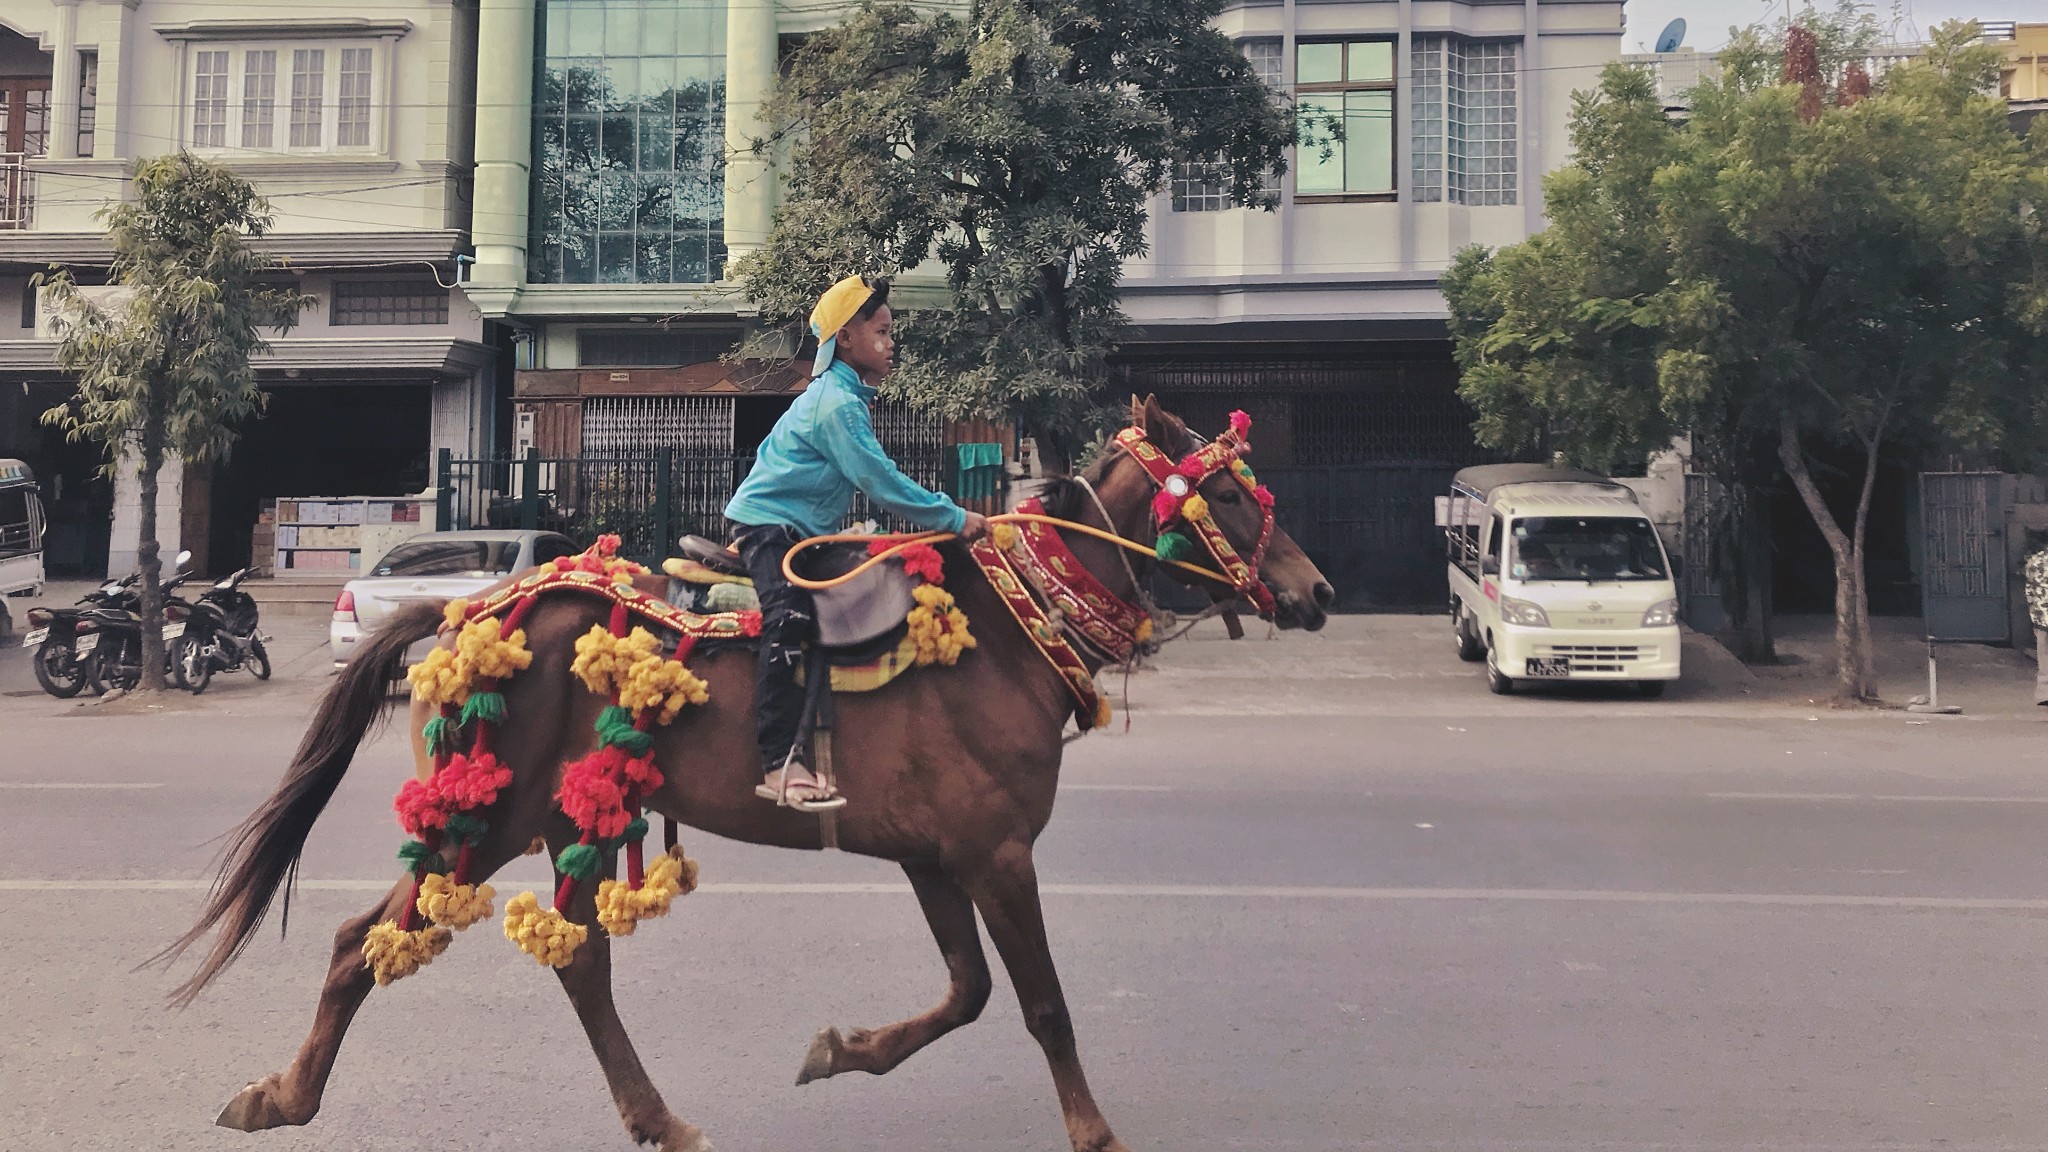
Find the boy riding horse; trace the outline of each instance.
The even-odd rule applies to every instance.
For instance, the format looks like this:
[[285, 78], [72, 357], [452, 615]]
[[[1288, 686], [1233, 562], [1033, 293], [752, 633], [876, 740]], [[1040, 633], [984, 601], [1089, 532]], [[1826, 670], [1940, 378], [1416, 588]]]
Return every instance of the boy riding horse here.
[[822, 295], [809, 320], [819, 344], [810, 385], [781, 418], [759, 448], [755, 466], [725, 509], [738, 550], [758, 593], [763, 619], [757, 674], [757, 739], [765, 775], [756, 795], [808, 813], [844, 807], [846, 799], [810, 771], [796, 742], [806, 697], [796, 680], [804, 645], [815, 627], [811, 594], [789, 583], [783, 572], [784, 557], [800, 539], [839, 532], [857, 488], [883, 510], [923, 528], [954, 533], [970, 541], [986, 531], [984, 518], [919, 485], [900, 470], [877, 441], [869, 411], [879, 383], [893, 371], [894, 346], [887, 280], [843, 279]]

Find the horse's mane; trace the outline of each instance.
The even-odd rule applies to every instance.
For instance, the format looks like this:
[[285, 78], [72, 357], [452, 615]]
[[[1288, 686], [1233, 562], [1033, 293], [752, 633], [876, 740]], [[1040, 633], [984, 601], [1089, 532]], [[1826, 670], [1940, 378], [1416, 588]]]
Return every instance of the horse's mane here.
[[1047, 479], [1038, 494], [1048, 516], [1069, 520], [1079, 520], [1091, 507], [1092, 503], [1080, 480], [1072, 476], [1058, 476]]

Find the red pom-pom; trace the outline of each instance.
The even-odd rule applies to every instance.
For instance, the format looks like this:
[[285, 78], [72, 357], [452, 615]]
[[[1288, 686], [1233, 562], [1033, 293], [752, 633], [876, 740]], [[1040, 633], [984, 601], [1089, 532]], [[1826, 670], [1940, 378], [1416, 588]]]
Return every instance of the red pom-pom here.
[[449, 811], [462, 811], [494, 804], [500, 789], [511, 783], [513, 772], [493, 754], [486, 752], [474, 757], [458, 754], [432, 779], [432, 785]]
[[1191, 454], [1182, 460], [1175, 471], [1192, 481], [1199, 481], [1206, 475], [1208, 468], [1198, 456]]
[[1170, 492], [1163, 489], [1154, 496], [1153, 510], [1156, 523], [1161, 526], [1171, 523], [1178, 514], [1180, 501]]
[[916, 544], [905, 549], [898, 555], [907, 573], [933, 584], [943, 583], [943, 561], [935, 548], [926, 544]]
[[554, 568], [558, 571], [566, 572], [574, 568], [577, 562], [575, 557], [557, 557], [553, 562]]
[[608, 745], [567, 766], [557, 796], [558, 805], [580, 830], [594, 833], [601, 838], [612, 838], [621, 834], [632, 817], [624, 809], [624, 795], [619, 783], [626, 761], [625, 753], [615, 746]]
[[401, 826], [409, 835], [423, 839], [428, 830], [445, 828], [448, 814], [443, 807], [439, 795], [431, 784], [414, 778], [406, 780], [395, 797], [393, 806]]
[[1251, 428], [1252, 420], [1248, 413], [1242, 410], [1233, 410], [1229, 416], [1230, 432], [1240, 440], [1247, 438]]
[[1253, 493], [1255, 498], [1262, 507], [1269, 510], [1274, 507], [1275, 499], [1269, 488], [1262, 484], [1255, 488]]
[[661, 787], [665, 779], [650, 755], [626, 761], [623, 767], [623, 777], [631, 792], [636, 796], [645, 797]]
[[598, 536], [592, 550], [600, 557], [607, 559], [615, 556], [622, 543], [621, 535], [607, 533]]
[[895, 545], [897, 541], [888, 537], [882, 537], [871, 542], [867, 550], [867, 554], [872, 557], [882, 554]]
[[763, 623], [762, 613], [757, 610], [742, 610], [737, 614], [741, 635], [751, 637], [757, 637], [761, 634]]

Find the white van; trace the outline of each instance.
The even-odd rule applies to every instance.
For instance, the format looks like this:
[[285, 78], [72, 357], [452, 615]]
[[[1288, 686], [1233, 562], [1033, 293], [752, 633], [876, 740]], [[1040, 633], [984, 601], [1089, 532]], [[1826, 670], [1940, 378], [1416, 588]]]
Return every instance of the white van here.
[[1484, 660], [1490, 689], [1505, 696], [1525, 681], [1634, 681], [1644, 696], [1658, 696], [1681, 675], [1676, 566], [1630, 488], [1592, 473], [1538, 465], [1510, 464], [1466, 468], [1455, 475], [1450, 495], [1438, 498], [1438, 523], [1446, 529], [1451, 607], [1459, 656], [1468, 661]]

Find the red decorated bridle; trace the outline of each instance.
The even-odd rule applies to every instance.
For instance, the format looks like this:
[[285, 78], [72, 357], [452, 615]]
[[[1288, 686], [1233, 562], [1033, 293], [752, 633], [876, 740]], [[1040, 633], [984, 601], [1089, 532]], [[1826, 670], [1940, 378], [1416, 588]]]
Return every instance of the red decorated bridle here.
[[[1269, 490], [1259, 483], [1241, 455], [1249, 449], [1250, 417], [1241, 411], [1231, 413], [1231, 429], [1176, 463], [1149, 441], [1143, 428], [1135, 426], [1122, 430], [1113, 441], [1144, 469], [1158, 489], [1153, 506], [1155, 523], [1161, 535], [1159, 556], [1173, 559], [1170, 537], [1187, 530], [1203, 545], [1234, 592], [1252, 601], [1261, 616], [1270, 619], [1277, 608], [1272, 593], [1259, 578], [1259, 570], [1274, 530], [1274, 499]], [[1204, 481], [1225, 470], [1255, 499], [1262, 513], [1261, 533], [1249, 560], [1243, 559], [1217, 524], [1199, 490]]]

